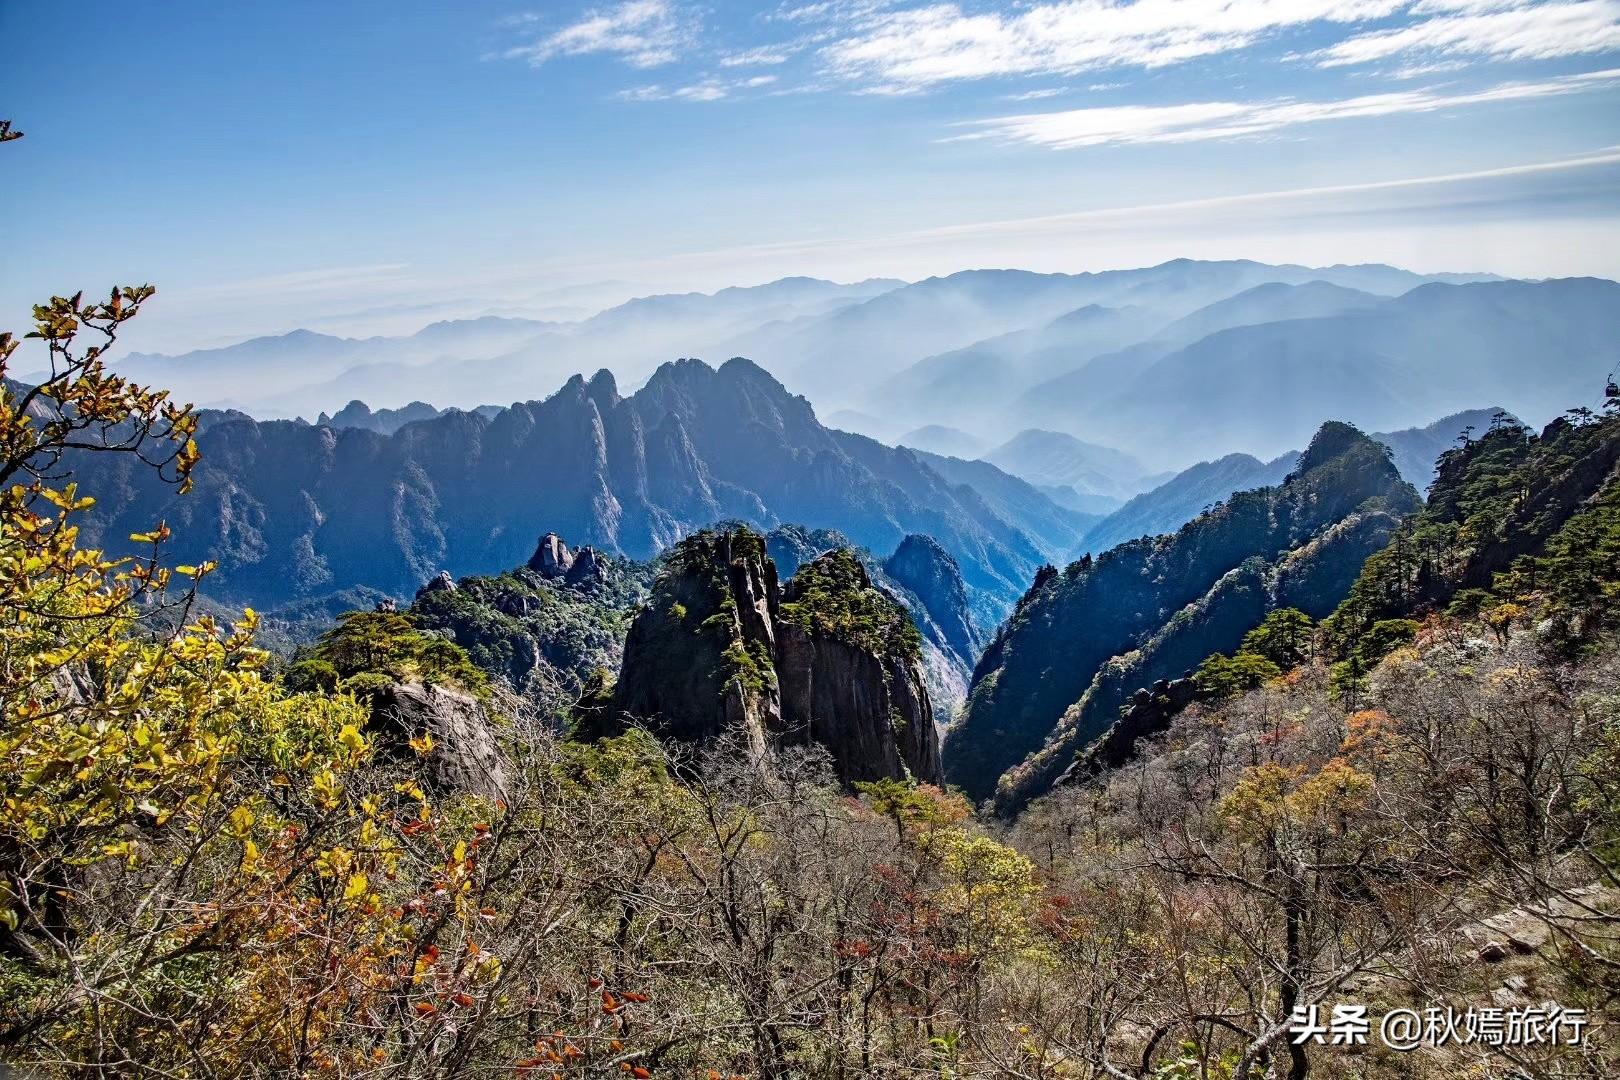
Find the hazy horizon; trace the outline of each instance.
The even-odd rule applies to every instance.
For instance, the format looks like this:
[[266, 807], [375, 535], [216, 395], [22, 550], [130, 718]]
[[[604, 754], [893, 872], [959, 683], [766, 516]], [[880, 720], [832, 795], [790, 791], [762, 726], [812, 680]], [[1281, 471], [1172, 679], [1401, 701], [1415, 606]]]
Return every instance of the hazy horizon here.
[[[359, 338], [483, 313], [566, 318], [645, 293], [707, 291], [801, 274], [844, 281], [886, 276], [914, 280], [976, 266], [1071, 272], [1151, 265], [1173, 258], [1242, 258], [1309, 265], [1380, 262], [1416, 270], [1620, 278], [1620, 5], [1607, 0], [1306, 0], [1299, 3], [859, 0], [698, 4], [680, 0], [565, 0], [539, 8], [482, 0], [448, 9], [369, 3], [221, 9], [184, 2], [116, 21], [118, 33], [78, 41], [72, 66], [39, 49], [16, 57], [6, 72], [17, 129], [0, 182], [24, 214], [7, 222], [0, 302], [18, 314], [49, 293], [149, 280], [161, 293], [127, 343], [139, 351], [178, 352], [302, 327]], [[12, 40], [56, 40], [114, 6], [7, 4], [0, 26]], [[115, 101], [118, 121], [82, 134]]]

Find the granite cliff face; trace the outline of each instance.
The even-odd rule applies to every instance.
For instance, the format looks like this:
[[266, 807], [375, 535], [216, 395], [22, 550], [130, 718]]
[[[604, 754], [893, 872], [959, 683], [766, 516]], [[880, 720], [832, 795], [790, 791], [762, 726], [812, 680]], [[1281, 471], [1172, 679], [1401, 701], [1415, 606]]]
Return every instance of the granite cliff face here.
[[874, 587], [907, 609], [921, 636], [922, 664], [936, 721], [943, 728], [957, 713], [965, 699], [973, 667], [982, 646], [960, 570], [954, 559], [930, 537], [909, 534], [886, 561], [856, 546], [840, 532], [791, 525], [778, 527], [766, 535], [767, 551], [784, 579], [794, 576], [798, 568], [831, 551], [844, 548], [855, 552]]
[[630, 626], [613, 707], [623, 714], [651, 722], [661, 734], [681, 740], [706, 740], [728, 731], [743, 731], [755, 752], [764, 751], [767, 733], [781, 730], [781, 697], [774, 671], [776, 629], [773, 614], [780, 602], [780, 587], [762, 538], [746, 529], [700, 533], [684, 540], [671, 552], [646, 605]]
[[784, 589], [761, 536], [742, 527], [720, 532], [705, 531], [681, 541], [669, 555], [648, 602], [631, 626], [611, 711], [645, 722], [665, 737], [704, 741], [729, 731], [741, 731], [756, 753], [772, 745], [818, 744], [828, 749], [843, 783], [907, 777], [937, 784], [941, 778], [937, 733], [920, 663], [920, 638], [906, 611], [874, 587], [860, 561], [847, 549], [829, 552], [800, 567]]

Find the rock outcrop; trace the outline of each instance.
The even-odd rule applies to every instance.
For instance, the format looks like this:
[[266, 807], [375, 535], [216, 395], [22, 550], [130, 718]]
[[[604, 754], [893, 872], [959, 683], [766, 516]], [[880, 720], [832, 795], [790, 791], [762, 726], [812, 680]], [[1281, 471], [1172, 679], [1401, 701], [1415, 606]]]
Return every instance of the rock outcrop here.
[[1120, 712], [1120, 717], [1108, 731], [1074, 760], [1057, 781], [1057, 785], [1075, 785], [1104, 771], [1119, 768], [1131, 760], [1137, 752], [1139, 741], [1167, 731], [1173, 718], [1198, 699], [1197, 685], [1191, 677], [1157, 681], [1149, 688], [1138, 689]]
[[843, 783], [905, 777], [936, 783], [941, 779], [937, 734], [920, 664], [920, 639], [906, 611], [874, 587], [860, 561], [848, 549], [829, 552], [804, 565], [784, 589], [761, 536], [743, 528], [696, 534], [676, 546], [629, 634], [613, 707], [622, 715], [641, 720], [666, 737], [698, 741], [739, 729], [757, 753], [773, 745], [818, 744], [828, 749]]
[[371, 730], [383, 736], [383, 745], [402, 754], [415, 754], [403, 744], [425, 732], [432, 737], [433, 748], [423, 761], [430, 783], [440, 791], [466, 792], [498, 799], [508, 792], [508, 764], [498, 744], [489, 715], [477, 698], [453, 688], [414, 683], [394, 683], [378, 690], [372, 700]]
[[586, 586], [603, 582], [607, 576], [607, 566], [604, 558], [589, 546], [583, 546], [575, 553], [565, 575], [566, 583], [573, 586]]
[[545, 577], [552, 578], [564, 577], [572, 567], [575, 557], [559, 536], [553, 532], [548, 532], [541, 537], [535, 552], [528, 561], [528, 567]]
[[448, 571], [440, 571], [437, 575], [427, 581], [418, 591], [418, 595], [439, 591], [454, 592], [457, 587], [452, 577]]

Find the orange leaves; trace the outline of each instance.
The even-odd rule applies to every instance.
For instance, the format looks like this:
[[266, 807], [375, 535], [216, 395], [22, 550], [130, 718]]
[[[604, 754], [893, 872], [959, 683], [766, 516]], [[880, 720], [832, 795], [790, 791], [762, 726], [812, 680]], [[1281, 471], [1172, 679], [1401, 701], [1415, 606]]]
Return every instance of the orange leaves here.
[[434, 1015], [438, 1012], [437, 1006], [428, 1001], [417, 1001], [413, 1007], [418, 1016], [425, 1018]]
[[1395, 722], [1387, 713], [1380, 709], [1369, 709], [1352, 713], [1345, 721], [1345, 733], [1340, 749], [1347, 755], [1367, 755], [1378, 756], [1388, 751], [1397, 734]]

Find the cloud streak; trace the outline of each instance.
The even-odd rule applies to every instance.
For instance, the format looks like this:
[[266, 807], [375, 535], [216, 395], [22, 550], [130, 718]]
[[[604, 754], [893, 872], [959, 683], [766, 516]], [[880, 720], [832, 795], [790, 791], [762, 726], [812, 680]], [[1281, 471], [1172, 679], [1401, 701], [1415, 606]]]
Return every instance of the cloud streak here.
[[1106, 0], [1050, 0], [1003, 12], [970, 13], [957, 3], [937, 3], [900, 10], [879, 10], [844, 18], [851, 31], [821, 49], [830, 69], [848, 79], [871, 82], [890, 90], [917, 90], [948, 82], [996, 77], [1063, 74], [1125, 66], [1156, 68], [1245, 48], [1281, 31], [1316, 23], [1350, 24], [1390, 16], [1407, 7], [1410, 0], [1137, 0], [1129, 4]]
[[589, 10], [577, 21], [526, 45], [508, 50], [504, 55], [510, 59], [522, 59], [537, 67], [555, 58], [601, 54], [616, 55], [633, 67], [647, 69], [675, 62], [693, 36], [681, 14], [669, 0], [625, 0], [615, 7]]
[[1427, 0], [1412, 9], [1415, 14], [1432, 16], [1404, 27], [1358, 34], [1312, 55], [1324, 67], [1354, 65], [1396, 57], [1440, 58], [1461, 56], [1519, 60], [1548, 59], [1620, 50], [1620, 3], [1615, 0], [1578, 0], [1542, 3], [1525, 0]]
[[1433, 88], [1374, 94], [1324, 101], [1270, 100], [1254, 102], [1217, 101], [1158, 106], [1113, 106], [1017, 115], [967, 122], [972, 132], [950, 137], [947, 141], [994, 139], [1009, 143], [1068, 149], [1124, 144], [1183, 143], [1251, 137], [1305, 124], [1423, 112], [1498, 102], [1543, 98], [1612, 88], [1620, 83], [1619, 68], [1530, 82], [1508, 82], [1472, 92], [1444, 92]]
[[[953, 1], [906, 6], [848, 0], [793, 9], [791, 18], [825, 24], [820, 55], [829, 72], [878, 93], [911, 93], [954, 82], [1003, 77], [1049, 76], [1126, 67], [1155, 69], [1246, 49], [1304, 28], [1348, 36], [1302, 57], [1326, 68], [1401, 58], [1413, 69], [1455, 58], [1546, 59], [1620, 50], [1620, 0], [1040, 0], [988, 10]], [[1367, 29], [1365, 23], [1401, 17], [1405, 25]]]
[[779, 78], [774, 75], [759, 75], [740, 79], [730, 80], [709, 77], [688, 85], [676, 87], [667, 87], [658, 84], [636, 87], [621, 91], [615, 96], [624, 101], [639, 102], [672, 101], [705, 102], [721, 101], [732, 96], [738, 91], [759, 89], [775, 84]]

